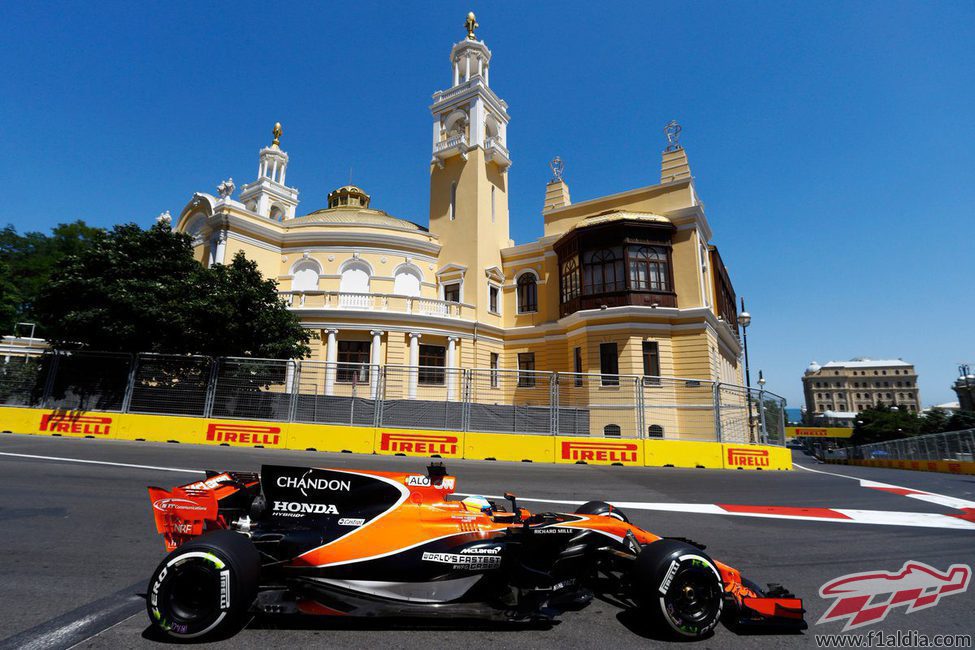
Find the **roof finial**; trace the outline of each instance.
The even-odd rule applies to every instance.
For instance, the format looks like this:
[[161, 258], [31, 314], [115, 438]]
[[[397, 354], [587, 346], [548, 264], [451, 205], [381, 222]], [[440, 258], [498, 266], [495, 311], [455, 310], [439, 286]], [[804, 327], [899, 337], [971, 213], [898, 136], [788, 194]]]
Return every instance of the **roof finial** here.
[[274, 136], [274, 139], [271, 146], [278, 146], [280, 143], [280, 138], [283, 132], [282, 127], [280, 122], [276, 122], [272, 132]]
[[564, 166], [563, 160], [557, 155], [550, 163], [550, 167], [553, 173], [552, 182], [559, 182], [563, 180]]
[[668, 144], [665, 151], [674, 151], [682, 148], [679, 142], [679, 138], [682, 128], [676, 120], [672, 120], [664, 127], [664, 132], [668, 140]]
[[476, 18], [474, 12], [469, 12], [466, 20], [465, 25], [467, 32], [467, 40], [477, 40], [473, 30], [478, 29], [479, 25], [476, 21]]

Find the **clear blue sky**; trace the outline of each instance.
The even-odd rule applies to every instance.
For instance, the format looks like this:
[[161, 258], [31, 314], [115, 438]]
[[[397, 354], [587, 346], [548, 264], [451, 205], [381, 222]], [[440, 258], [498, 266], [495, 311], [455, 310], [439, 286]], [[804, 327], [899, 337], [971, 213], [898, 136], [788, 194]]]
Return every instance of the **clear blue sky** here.
[[925, 405], [955, 399], [949, 388], [958, 360], [975, 361], [975, 265], [975, 2], [828, 2], [710, 3], [474, 2], [374, 3], [6, 2], [1, 8], [0, 122], [3, 126], [0, 221], [39, 231], [76, 218], [103, 226], [131, 220], [147, 226], [163, 209], [177, 213], [195, 190], [210, 191], [229, 175], [240, 185], [256, 176], [257, 154], [277, 119], [284, 124], [283, 146], [292, 157], [287, 180], [301, 189], [302, 210], [322, 208], [328, 191], [352, 178], [373, 195], [374, 205], [402, 218], [427, 223], [431, 92], [450, 86], [449, 49], [460, 38], [467, 9], [477, 11], [481, 36], [493, 51], [491, 85], [510, 105], [512, 237], [523, 243], [541, 234], [540, 210], [552, 156], [562, 156], [574, 200], [581, 200], [658, 182], [663, 124], [676, 117], [722, 255], [755, 320], [749, 336], [753, 375], [762, 367], [771, 387], [801, 405], [800, 376], [808, 362], [864, 356], [904, 358], [917, 364]]

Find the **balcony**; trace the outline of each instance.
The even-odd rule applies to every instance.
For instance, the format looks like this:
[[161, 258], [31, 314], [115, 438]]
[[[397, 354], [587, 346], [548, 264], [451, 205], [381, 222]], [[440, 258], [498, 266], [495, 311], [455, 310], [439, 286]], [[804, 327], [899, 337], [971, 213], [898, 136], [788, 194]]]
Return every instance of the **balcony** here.
[[305, 310], [339, 310], [384, 312], [466, 320], [473, 320], [475, 313], [473, 305], [435, 299], [391, 294], [369, 293], [355, 293], [332, 291], [285, 291], [278, 294], [291, 309], [298, 311]]
[[510, 155], [508, 150], [504, 145], [498, 135], [486, 138], [484, 147], [486, 160], [496, 162], [502, 171], [508, 168], [511, 164]]
[[445, 160], [455, 155], [459, 155], [466, 160], [468, 147], [468, 143], [466, 135], [460, 134], [445, 139], [435, 144], [433, 156], [434, 160], [437, 164], [442, 166]]

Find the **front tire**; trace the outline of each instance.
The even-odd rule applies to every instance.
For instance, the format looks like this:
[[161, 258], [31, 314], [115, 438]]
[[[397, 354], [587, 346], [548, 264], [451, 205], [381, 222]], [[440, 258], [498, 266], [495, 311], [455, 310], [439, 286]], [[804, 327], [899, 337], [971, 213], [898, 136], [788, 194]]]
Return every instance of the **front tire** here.
[[260, 555], [246, 536], [232, 531], [220, 530], [202, 536], [183, 545], [169, 554], [157, 568], [150, 580], [147, 595], [147, 609], [152, 626], [164, 635], [177, 640], [186, 640], [226, 636], [235, 633], [244, 622], [256, 595], [260, 571]]
[[634, 598], [640, 609], [656, 624], [680, 637], [698, 639], [708, 636], [720, 621], [724, 604], [722, 579], [713, 561], [698, 548], [679, 541], [663, 539], [645, 546], [637, 557], [633, 571]]

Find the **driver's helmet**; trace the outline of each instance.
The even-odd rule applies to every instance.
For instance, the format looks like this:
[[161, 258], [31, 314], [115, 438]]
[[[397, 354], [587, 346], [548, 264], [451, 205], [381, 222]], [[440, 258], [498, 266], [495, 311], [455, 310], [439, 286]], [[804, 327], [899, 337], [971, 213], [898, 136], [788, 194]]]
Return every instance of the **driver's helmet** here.
[[491, 509], [491, 504], [484, 496], [469, 496], [460, 501], [466, 510], [472, 512], [486, 512], [490, 513]]

